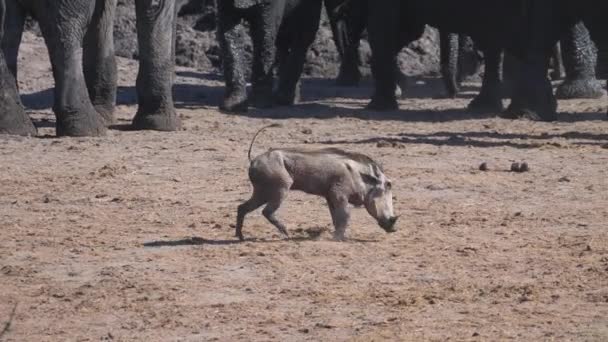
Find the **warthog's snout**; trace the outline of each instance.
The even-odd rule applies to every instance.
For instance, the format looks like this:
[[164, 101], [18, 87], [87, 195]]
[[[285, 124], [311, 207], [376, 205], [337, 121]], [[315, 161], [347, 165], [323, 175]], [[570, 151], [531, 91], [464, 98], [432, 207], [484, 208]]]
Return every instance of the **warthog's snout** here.
[[387, 233], [391, 233], [396, 232], [396, 228], [394, 226], [399, 216], [395, 216], [384, 220], [379, 220], [378, 223], [382, 229], [384, 229]]

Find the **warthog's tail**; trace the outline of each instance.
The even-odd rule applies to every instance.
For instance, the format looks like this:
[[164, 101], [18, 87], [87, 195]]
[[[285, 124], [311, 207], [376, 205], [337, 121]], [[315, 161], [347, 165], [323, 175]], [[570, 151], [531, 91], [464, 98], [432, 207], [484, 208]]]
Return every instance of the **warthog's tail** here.
[[281, 127], [282, 125], [278, 123], [274, 123], [263, 127], [258, 130], [254, 136], [250, 144], [250, 146], [248, 152], [248, 158], [250, 162], [251, 160], [251, 153], [253, 145], [259, 133], [268, 128], [270, 128]]

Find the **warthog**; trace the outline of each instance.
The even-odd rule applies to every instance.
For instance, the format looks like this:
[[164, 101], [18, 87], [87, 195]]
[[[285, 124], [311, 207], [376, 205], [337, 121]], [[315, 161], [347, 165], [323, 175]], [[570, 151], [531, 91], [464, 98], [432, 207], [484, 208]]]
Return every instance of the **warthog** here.
[[254, 135], [249, 148], [248, 157], [250, 161], [249, 178], [253, 186], [253, 192], [250, 199], [238, 206], [236, 229], [236, 236], [243, 241], [242, 227], [245, 216], [266, 203], [263, 214], [285, 237], [289, 236], [285, 227], [276, 217], [275, 213], [287, 196], [290, 189], [301, 191], [326, 198], [330, 211], [335, 229], [334, 237], [338, 240], [343, 240], [349, 217], [349, 204], [356, 206], [365, 205], [368, 212], [386, 232], [394, 232], [397, 219], [393, 212], [391, 182], [384, 174], [381, 167], [369, 157], [359, 153], [348, 152], [335, 148], [328, 148], [317, 150], [289, 149], [272, 149], [251, 160], [251, 151], [257, 135], [266, 128], [279, 125], [271, 125], [262, 128]]

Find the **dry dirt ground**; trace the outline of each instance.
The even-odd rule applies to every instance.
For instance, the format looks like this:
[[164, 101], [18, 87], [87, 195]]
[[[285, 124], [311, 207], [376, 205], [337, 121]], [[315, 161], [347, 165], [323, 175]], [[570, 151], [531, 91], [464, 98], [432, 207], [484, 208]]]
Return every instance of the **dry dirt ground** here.
[[[173, 133], [124, 131], [135, 111], [134, 81], [137, 61], [120, 59], [119, 124], [103, 138], [54, 138], [50, 69], [41, 40], [27, 34], [22, 50], [20, 84], [25, 102], [40, 129], [40, 138], [0, 137], [0, 341], [36, 341], [141, 340], [152, 341], [250, 341], [515, 340], [528, 341], [555, 340], [608, 341], [608, 122], [605, 115], [607, 99], [560, 101], [560, 120], [552, 124], [474, 116], [463, 110], [477, 84], [456, 100], [432, 99], [442, 91], [439, 81], [430, 78], [413, 81], [399, 112], [378, 113], [361, 110], [370, 89], [369, 83], [360, 89], [336, 88], [330, 80], [304, 80], [304, 103], [295, 107], [251, 112], [246, 115], [224, 115], [215, 109], [222, 90], [218, 76], [179, 68], [175, 86], [177, 109], [182, 116], [185, 130]], [[285, 242], [258, 211], [247, 217], [244, 232], [249, 241], [238, 243], [233, 236], [236, 206], [250, 195], [246, 154], [249, 141], [257, 128], [277, 121], [285, 126], [262, 133], [253, 151], [257, 154], [272, 146], [323, 147], [334, 146], [366, 153], [381, 161], [395, 184], [395, 211], [401, 215], [398, 233], [385, 234], [362, 209], [354, 210], [347, 243], [331, 240], [331, 219], [322, 199], [293, 192], [279, 212], [293, 238]], [[526, 173], [508, 172], [511, 162], [526, 160], [532, 169]], [[478, 171], [479, 164], [486, 161], [490, 171]]]

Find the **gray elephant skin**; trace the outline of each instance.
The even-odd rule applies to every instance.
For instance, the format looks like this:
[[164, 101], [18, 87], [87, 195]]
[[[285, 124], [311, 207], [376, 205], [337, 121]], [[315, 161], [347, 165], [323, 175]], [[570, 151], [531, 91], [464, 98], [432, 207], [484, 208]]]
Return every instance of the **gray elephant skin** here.
[[[0, 134], [29, 135], [36, 135], [36, 130], [34, 126], [27, 116], [20, 101], [15, 81], [7, 66], [3, 53], [0, 53]], [[0, 0], [0, 41], [4, 35], [4, 29], [6, 6], [4, 0]]]
[[[17, 55], [26, 15], [31, 15], [38, 21], [49, 52], [55, 82], [53, 110], [56, 116], [56, 135], [61, 136], [97, 136], [105, 134], [107, 125], [113, 122], [113, 114], [116, 98], [116, 67], [113, 43], [113, 22], [117, 0], [3, 0], [6, 5], [5, 35], [2, 41], [2, 46], [10, 72], [17, 78]], [[172, 87], [174, 58], [175, 0], [135, 0], [139, 49], [139, 67], [136, 85], [138, 100], [138, 109], [132, 123], [133, 129], [178, 130], [180, 123], [173, 106]], [[20, 120], [10, 119], [15, 113], [2, 107], [0, 123], [10, 127], [0, 127], [4, 131], [13, 131], [10, 125]]]
[[[217, 35], [222, 52], [223, 70], [226, 88], [220, 109], [227, 112], [239, 112], [248, 110], [249, 104], [262, 108], [272, 106], [276, 104], [287, 105], [297, 102], [299, 95], [299, 81], [308, 49], [313, 42], [320, 22], [321, 0], [229, 0], [218, 2], [218, 28]], [[251, 94], [247, 96], [245, 75], [247, 66], [244, 59], [244, 21], [248, 22], [254, 50], [251, 77], [252, 89]], [[279, 62], [278, 72], [279, 76], [277, 92], [273, 94], [273, 68], [276, 58]]]

